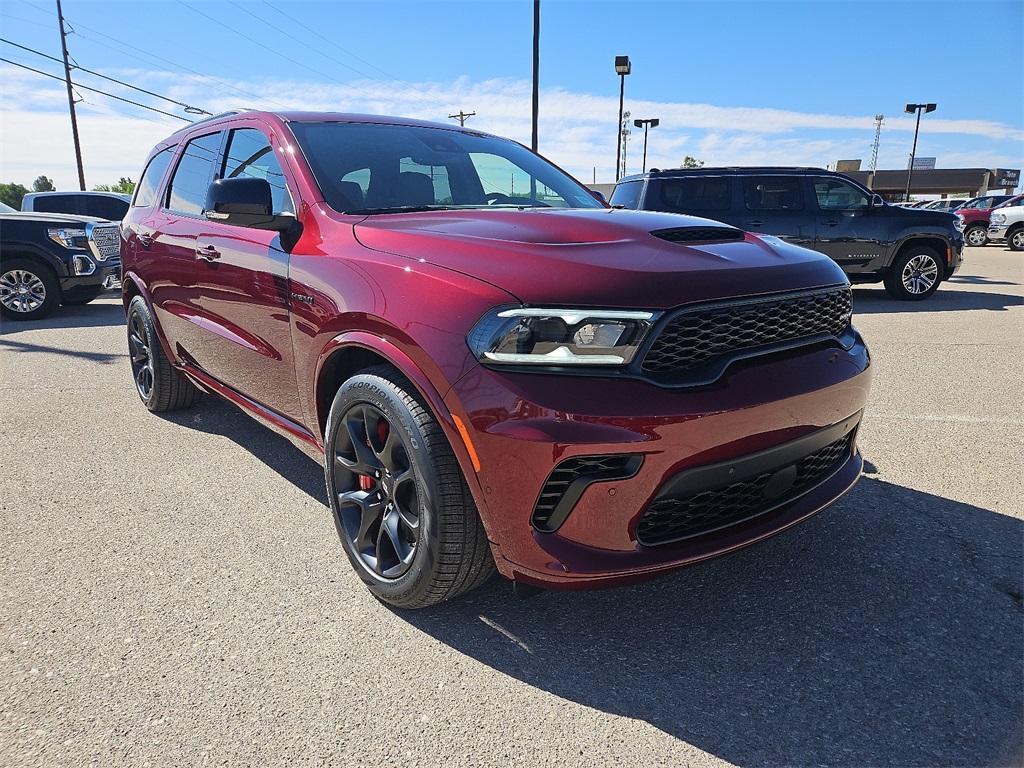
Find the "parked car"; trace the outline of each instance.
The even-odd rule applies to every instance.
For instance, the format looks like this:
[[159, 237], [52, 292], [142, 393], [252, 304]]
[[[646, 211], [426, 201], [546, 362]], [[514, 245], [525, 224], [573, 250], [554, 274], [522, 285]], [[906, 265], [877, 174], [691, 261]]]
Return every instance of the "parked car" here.
[[49, 315], [61, 305], [83, 305], [97, 298], [102, 291], [120, 287], [119, 231], [117, 225], [93, 218], [69, 215], [18, 212], [8, 206], [0, 204], [0, 311], [4, 318], [16, 320], [35, 320]]
[[79, 191], [51, 191], [25, 194], [22, 203], [22, 210], [28, 212], [44, 212], [82, 215], [112, 221], [121, 221], [129, 207], [131, 196], [118, 193]]
[[865, 344], [851, 323], [851, 289], [840, 268], [819, 253], [703, 219], [606, 208], [570, 176], [515, 142], [459, 127], [392, 118], [316, 113], [241, 112], [191, 124], [152, 151], [123, 225], [124, 297], [134, 387], [145, 406], [154, 412], [189, 407], [203, 390], [221, 395], [323, 460], [329, 500], [339, 536], [355, 571], [377, 598], [400, 607], [425, 607], [480, 585], [496, 568], [521, 589], [592, 587], [642, 579], [751, 544], [806, 519], [847, 492], [861, 472], [856, 436], [872, 373]]
[[1005, 241], [1011, 250], [1019, 251], [1024, 250], [1024, 204], [1001, 206], [991, 213], [988, 231], [988, 240], [996, 242], [1001, 242]]
[[883, 199], [842, 174], [814, 168], [761, 168], [713, 168], [665, 170], [623, 178], [617, 185], [609, 202], [629, 208], [704, 216], [753, 232], [775, 235], [793, 243], [818, 250], [834, 259], [854, 283], [884, 282], [889, 295], [902, 300], [920, 300], [932, 295], [940, 283], [960, 269], [964, 241], [951, 214], [937, 211], [914, 210], [887, 204]]
[[974, 247], [986, 245], [988, 239], [988, 230], [991, 212], [1003, 205], [1011, 205], [1024, 199], [1024, 195], [1011, 196], [1007, 195], [991, 195], [973, 199], [957, 209], [956, 213], [959, 222], [958, 226], [961, 230], [966, 244]]
[[956, 199], [943, 199], [932, 201], [925, 206], [928, 210], [935, 210], [953, 212], [959, 209], [964, 203], [968, 202], [968, 198], [958, 198]]

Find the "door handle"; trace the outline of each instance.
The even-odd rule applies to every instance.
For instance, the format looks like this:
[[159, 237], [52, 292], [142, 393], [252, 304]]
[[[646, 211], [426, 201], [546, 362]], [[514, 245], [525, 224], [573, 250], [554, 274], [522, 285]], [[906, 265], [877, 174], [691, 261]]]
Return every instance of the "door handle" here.
[[747, 221], [747, 226], [758, 227], [762, 226], [765, 222], [761, 220], [751, 220]]
[[139, 244], [146, 249], [150, 248], [154, 240], [153, 236], [151, 234], [141, 233], [137, 233], [137, 240]]
[[832, 220], [826, 220], [822, 223], [830, 227], [834, 227], [838, 225], [839, 221], [834, 219]]
[[196, 250], [196, 254], [199, 259], [201, 259], [212, 262], [220, 258], [221, 252], [211, 245], [209, 246], [197, 246]]

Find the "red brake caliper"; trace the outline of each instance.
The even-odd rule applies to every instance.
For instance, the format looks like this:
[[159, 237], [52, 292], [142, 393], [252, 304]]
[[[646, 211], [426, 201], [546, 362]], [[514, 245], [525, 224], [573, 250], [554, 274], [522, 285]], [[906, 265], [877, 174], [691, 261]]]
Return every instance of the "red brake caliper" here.
[[[377, 426], [378, 438], [382, 444], [385, 443], [389, 434], [389, 424], [384, 421], [380, 421]], [[367, 491], [372, 489], [374, 485], [374, 478], [367, 475], [359, 475], [359, 486], [360, 490]]]

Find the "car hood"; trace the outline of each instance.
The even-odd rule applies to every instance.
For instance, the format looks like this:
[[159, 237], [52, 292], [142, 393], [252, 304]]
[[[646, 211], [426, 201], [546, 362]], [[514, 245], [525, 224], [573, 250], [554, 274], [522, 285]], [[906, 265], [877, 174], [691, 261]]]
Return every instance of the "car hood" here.
[[747, 235], [735, 242], [670, 242], [655, 236], [651, 232], [714, 227], [737, 231], [716, 221], [672, 214], [611, 209], [577, 210], [539, 209], [517, 210], [501, 209], [377, 215], [360, 220], [354, 227], [356, 238], [367, 247], [446, 267], [491, 283], [526, 303], [664, 309], [692, 302], [832, 285], [847, 281], [837, 264], [816, 252], [770, 237]]
[[23, 221], [27, 220], [58, 224], [76, 224], [99, 223], [99, 222], [116, 224], [118, 222], [110, 222], [105, 219], [80, 215], [57, 213], [29, 212], [0, 213], [0, 219]]

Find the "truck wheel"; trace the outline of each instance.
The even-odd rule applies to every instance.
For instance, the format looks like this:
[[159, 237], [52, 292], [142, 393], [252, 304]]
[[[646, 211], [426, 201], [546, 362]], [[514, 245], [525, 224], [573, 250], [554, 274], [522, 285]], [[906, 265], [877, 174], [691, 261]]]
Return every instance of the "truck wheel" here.
[[988, 242], [987, 227], [983, 225], [975, 225], [968, 228], [964, 233], [964, 239], [969, 246], [976, 247], [984, 246]]
[[327, 421], [325, 473], [330, 502], [337, 529], [350, 563], [371, 592], [382, 601], [399, 608], [420, 608], [451, 599], [484, 583], [495, 571], [489, 545], [472, 497], [444, 433], [412, 384], [388, 365], [362, 371], [345, 382], [335, 396]]
[[33, 259], [20, 258], [4, 259], [0, 267], [0, 315], [13, 320], [37, 320], [52, 314], [60, 304], [60, 289], [55, 275], [49, 267]]
[[1019, 226], [1009, 234], [1007, 238], [1007, 242], [1010, 249], [1016, 251], [1020, 251], [1024, 250], [1024, 226]]
[[935, 251], [925, 246], [911, 246], [896, 258], [890, 267], [884, 281], [887, 292], [894, 298], [901, 300], [922, 300], [932, 295], [939, 285], [944, 268], [941, 259]]
[[146, 408], [153, 412], [165, 412], [189, 407], [197, 401], [200, 395], [199, 390], [179, 371], [173, 367], [165, 355], [156, 334], [150, 311], [142, 296], [135, 296], [129, 306], [127, 316], [127, 327], [129, 354], [132, 374], [137, 392]]
[[66, 306], [78, 306], [87, 304], [99, 297], [103, 290], [101, 285], [75, 288], [65, 291], [61, 302]]

